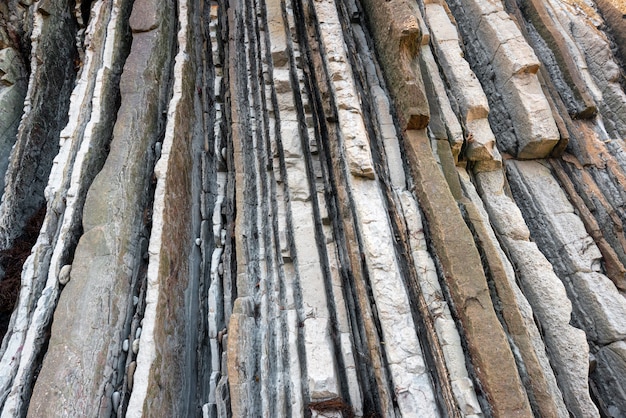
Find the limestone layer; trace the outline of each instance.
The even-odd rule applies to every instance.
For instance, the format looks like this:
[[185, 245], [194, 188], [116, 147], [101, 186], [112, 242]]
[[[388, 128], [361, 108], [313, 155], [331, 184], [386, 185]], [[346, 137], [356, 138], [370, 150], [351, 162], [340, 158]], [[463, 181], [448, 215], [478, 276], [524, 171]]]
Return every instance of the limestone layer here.
[[0, 355], [0, 417], [286, 417], [623, 417], [626, 412], [626, 175], [626, 119], [623, 0], [216, 0], [9, 0], [0, 4]]

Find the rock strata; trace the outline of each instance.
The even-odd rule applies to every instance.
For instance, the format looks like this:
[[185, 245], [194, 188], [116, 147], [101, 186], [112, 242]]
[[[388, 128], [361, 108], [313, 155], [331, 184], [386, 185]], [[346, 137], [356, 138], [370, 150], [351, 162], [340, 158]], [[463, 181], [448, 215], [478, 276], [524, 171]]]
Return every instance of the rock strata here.
[[417, 0], [135, 0], [89, 1], [7, 0], [0, 7], [0, 251], [0, 417], [103, 416], [189, 416], [219, 418], [252, 416], [371, 417], [621, 417], [626, 409], [626, 211], [626, 94], [624, 90], [623, 3], [617, 0]]

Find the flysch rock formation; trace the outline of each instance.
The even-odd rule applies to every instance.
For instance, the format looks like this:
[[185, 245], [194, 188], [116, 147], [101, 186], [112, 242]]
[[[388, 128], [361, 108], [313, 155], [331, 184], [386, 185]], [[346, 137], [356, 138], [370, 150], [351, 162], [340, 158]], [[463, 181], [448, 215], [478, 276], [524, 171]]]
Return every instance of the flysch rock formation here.
[[626, 417], [626, 27], [626, 2], [619, 0], [7, 0], [0, 4], [0, 415], [4, 417], [493, 417]]

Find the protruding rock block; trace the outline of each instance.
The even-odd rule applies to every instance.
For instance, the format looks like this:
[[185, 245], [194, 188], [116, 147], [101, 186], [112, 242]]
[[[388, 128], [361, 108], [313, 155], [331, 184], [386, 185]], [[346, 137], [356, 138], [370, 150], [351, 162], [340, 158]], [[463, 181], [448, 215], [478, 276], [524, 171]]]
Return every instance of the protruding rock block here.
[[468, 38], [466, 42], [475, 43], [474, 47], [480, 49], [486, 56], [479, 59], [478, 70], [480, 77], [494, 77], [488, 80], [482, 79], [483, 83], [493, 83], [493, 87], [503, 95], [502, 105], [503, 109], [497, 109], [498, 112], [505, 111], [510, 115], [517, 139], [517, 143], [513, 144], [503, 140], [502, 146], [506, 147], [506, 151], [522, 159], [542, 158], [550, 154], [560, 137], [550, 106], [544, 94], [536, 74], [540, 64], [533, 50], [524, 38], [518, 26], [504, 9], [500, 1], [461, 0], [456, 3], [465, 13], [456, 17], [462, 20]]
[[[569, 114], [576, 118], [589, 118], [594, 116], [598, 109], [590, 92], [596, 89], [585, 84], [583, 73], [586, 69], [579, 68], [576, 62], [578, 53], [573, 41], [567, 34], [559, 16], [564, 14], [557, 10], [564, 4], [548, 3], [538, 0], [530, 0], [520, 5], [520, 11], [517, 15], [521, 21], [527, 20], [526, 33], [530, 34], [531, 42], [535, 48], [537, 53], [547, 66], [544, 74], [550, 74], [555, 85], [559, 86], [558, 92], [568, 109]], [[591, 10], [585, 4], [584, 9]]]
[[518, 140], [517, 157], [521, 159], [528, 159], [541, 158], [547, 156], [559, 141], [560, 136], [549, 105], [535, 74], [522, 74], [509, 79], [503, 87], [502, 93], [509, 108]]
[[500, 168], [502, 164], [501, 158], [495, 143], [495, 138], [488, 122], [489, 106], [487, 98], [476, 76], [463, 56], [456, 27], [451, 20], [447, 10], [439, 4], [427, 4], [425, 8], [427, 21], [430, 28], [433, 47], [440, 67], [448, 83], [451, 95], [456, 100], [466, 133], [466, 156], [468, 160], [480, 163], [476, 166], [481, 170], [488, 170]]
[[467, 135], [467, 144], [466, 155], [468, 160], [478, 164], [474, 167], [480, 171], [499, 169], [502, 165], [502, 158], [496, 146], [496, 141], [487, 119], [484, 118], [470, 121], [466, 123]]
[[325, 0], [313, 2], [317, 16], [320, 21], [320, 28], [321, 40], [327, 55], [324, 57], [331, 81], [330, 89], [334, 94], [337, 107], [339, 129], [343, 137], [345, 152], [350, 172], [354, 175], [371, 179], [375, 178], [374, 166], [369, 142], [370, 140], [365, 125], [352, 70], [347, 57], [347, 51], [338, 14], [335, 3]]
[[[578, 66], [585, 70], [587, 84], [594, 94], [594, 98], [598, 105], [598, 110], [603, 120], [603, 128], [608, 133], [610, 138], [626, 138], [626, 113], [622, 110], [626, 108], [626, 94], [623, 83], [623, 65], [616, 60], [613, 52], [615, 48], [603, 33], [598, 30], [598, 26], [602, 26], [602, 17], [592, 9], [584, 14], [564, 14], [563, 19], [563, 26], [567, 28], [575, 48], [583, 52], [579, 55], [573, 54], [577, 61]], [[592, 111], [590, 117], [596, 114]]]
[[519, 29], [504, 10], [482, 16], [477, 32], [479, 38], [483, 40], [483, 43], [491, 57], [491, 62], [494, 68], [499, 72], [513, 76], [524, 73], [533, 74], [537, 73], [540, 63], [533, 50], [523, 37]]
[[489, 113], [489, 107], [487, 99], [476, 77], [470, 68], [467, 62], [462, 58], [461, 51], [458, 44], [454, 44], [454, 51], [446, 51], [446, 46], [444, 43], [439, 51], [443, 54], [439, 54], [440, 63], [450, 85], [452, 94], [456, 99], [459, 105], [462, 116], [466, 122], [479, 119], [486, 119]]
[[159, 14], [161, 12], [154, 7], [154, 0], [137, 0], [134, 7], [131, 15], [129, 19], [129, 24], [132, 32], [135, 33], [148, 32], [153, 30], [158, 26], [160, 17]]
[[571, 275], [571, 286], [576, 289], [572, 292], [578, 302], [576, 307], [578, 321], [584, 324], [588, 338], [603, 345], [626, 339], [626, 306], [623, 295], [619, 293], [611, 281], [603, 274], [596, 272], [582, 272]]
[[377, 53], [383, 67], [389, 87], [395, 100], [396, 107], [403, 129], [423, 129], [428, 125], [430, 114], [421, 74], [416, 68], [415, 61], [419, 52], [422, 34], [420, 24], [419, 12], [416, 5], [407, 0], [393, 0], [389, 1], [365, 0], [363, 3], [371, 30], [373, 34]]
[[268, 0], [266, 3], [268, 28], [271, 38], [271, 55], [274, 68], [275, 67], [283, 67], [288, 63], [287, 40], [285, 34], [285, 30], [282, 15], [281, 1], [277, 0]]

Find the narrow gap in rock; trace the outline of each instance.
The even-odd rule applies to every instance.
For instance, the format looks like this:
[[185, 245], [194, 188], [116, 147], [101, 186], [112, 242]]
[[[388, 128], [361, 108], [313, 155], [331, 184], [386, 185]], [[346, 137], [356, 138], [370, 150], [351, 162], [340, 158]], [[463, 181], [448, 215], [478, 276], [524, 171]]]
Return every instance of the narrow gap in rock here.
[[35, 244], [45, 217], [46, 207], [42, 206], [30, 219], [27, 223], [23, 233], [16, 241], [15, 245], [8, 249], [0, 251], [0, 271], [4, 272], [4, 278], [0, 283], [0, 342], [6, 333], [12, 312], [20, 292], [22, 267], [26, 259], [30, 254], [32, 246]]
[[92, 7], [93, 0], [82, 0], [82, 1], [80, 5], [80, 9], [83, 21], [85, 26], [89, 24], [91, 9], [91, 5]]
[[[266, 253], [265, 261], [267, 274], [265, 289], [270, 295], [274, 289], [283, 287], [285, 276], [282, 256], [280, 252], [280, 236], [278, 203], [276, 198], [278, 185], [274, 176], [274, 169], [286, 170], [283, 163], [284, 152], [280, 130], [280, 115], [276, 90], [273, 84], [274, 69], [271, 51], [270, 33], [268, 29], [267, 8], [266, 2], [262, 0], [256, 3], [258, 17], [256, 26], [258, 42], [258, 52], [257, 59], [259, 63], [260, 100], [262, 127], [262, 143], [258, 144], [259, 154], [260, 175], [266, 204], [262, 209], [262, 218], [269, 220], [262, 230], [263, 242]], [[278, 416], [279, 401], [283, 390], [286, 400], [291, 398], [291, 388], [287, 385], [280, 387], [281, 376], [287, 368], [276, 358], [270, 358], [266, 365], [266, 393], [267, 405], [265, 409], [272, 416]], [[273, 320], [268, 318], [282, 316], [275, 303], [281, 304], [284, 299], [282, 288], [279, 292], [279, 299], [276, 303], [271, 295], [267, 299], [265, 317], [267, 330], [262, 344], [267, 344], [267, 350], [270, 356], [274, 357], [282, 347], [278, 347], [276, 339], [271, 337], [283, 332], [283, 338], [287, 338], [283, 319]], [[272, 138], [276, 144], [276, 151], [280, 156], [280, 167], [274, 167], [274, 156], [272, 152]], [[286, 403], [284, 412], [292, 414], [291, 405]], [[268, 250], [273, 244], [279, 246], [272, 251]], [[268, 95], [266, 87], [269, 83], [272, 87]], [[274, 120], [274, 131], [271, 125], [272, 113]], [[281, 179], [285, 178], [281, 173]]]
[[[217, 155], [225, 142], [224, 129], [220, 129], [222, 137], [216, 138], [219, 121], [216, 121], [216, 102], [223, 103], [219, 85], [215, 85], [216, 68], [213, 59], [213, 49], [218, 47], [219, 35], [219, 18], [211, 16], [212, 7], [219, 7], [209, 2], [195, 1], [194, 28], [195, 40], [193, 56], [196, 61], [196, 87], [201, 90], [201, 94], [195, 94], [194, 106], [199, 125], [194, 133], [194, 142], [196, 146], [192, 152], [201, 159], [199, 173], [194, 172], [194, 178], [199, 178], [201, 190], [195, 190], [199, 195], [192, 197], [200, 206], [201, 224], [209, 224], [207, 233], [201, 228], [202, 249], [197, 261], [189, 260], [192, 264], [192, 277], [197, 275], [197, 310], [190, 309], [188, 313], [196, 318], [190, 320], [195, 323], [197, 331], [195, 346], [196, 351], [195, 390], [195, 399], [189, 399], [196, 404], [189, 406], [189, 414], [196, 415], [202, 413], [202, 408], [206, 409], [210, 416], [217, 416], [217, 401], [210, 405], [209, 400], [212, 389], [212, 378], [217, 380], [212, 367], [212, 353], [208, 321], [210, 309], [209, 303], [211, 282], [211, 255], [216, 247], [213, 230], [214, 224], [213, 217], [218, 194], [217, 173], [220, 160]], [[219, 318], [218, 328], [221, 332], [225, 328], [223, 318]], [[221, 219], [224, 223], [224, 216], [220, 214]], [[221, 310], [223, 316], [223, 304]]]

